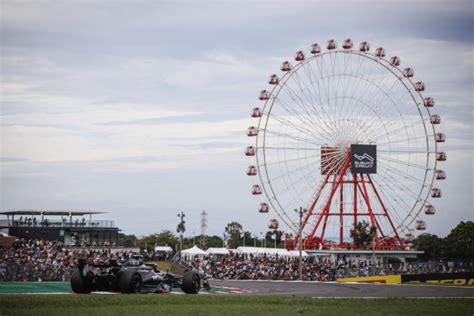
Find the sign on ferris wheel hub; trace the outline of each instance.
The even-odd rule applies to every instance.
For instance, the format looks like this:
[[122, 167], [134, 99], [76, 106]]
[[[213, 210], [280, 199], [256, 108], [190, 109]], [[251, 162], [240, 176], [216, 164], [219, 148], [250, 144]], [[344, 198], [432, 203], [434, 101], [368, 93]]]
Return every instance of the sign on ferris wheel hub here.
[[351, 171], [354, 173], [375, 174], [377, 165], [377, 154], [376, 145], [351, 144]]
[[[443, 197], [438, 183], [446, 178], [446, 172], [440, 168], [448, 155], [441, 149], [446, 140], [445, 134], [438, 131], [442, 121], [436, 112], [435, 99], [425, 94], [429, 89], [410, 65], [402, 65], [401, 57], [391, 55], [384, 47], [372, 48], [366, 40], [356, 44], [350, 39], [343, 40], [341, 46], [332, 38], [324, 44], [312, 43], [308, 52], [297, 50], [292, 61], [285, 59], [279, 67], [280, 73], [270, 75], [266, 87], [262, 87], [257, 95], [259, 104], [252, 104], [250, 115], [253, 120], [246, 132], [251, 142], [245, 149], [245, 155], [253, 160], [248, 166], [246, 173], [252, 181], [250, 191], [256, 200], [256, 212], [272, 216], [269, 222], [270, 229], [281, 229], [292, 236], [286, 243], [287, 248], [294, 248], [299, 242], [299, 236], [303, 236], [303, 246], [307, 249], [360, 249], [352, 235], [357, 224], [364, 221], [377, 228], [372, 242], [361, 247], [383, 250], [404, 250], [412, 248], [413, 232], [428, 229], [423, 217], [435, 215], [435, 207], [431, 200]], [[299, 218], [293, 210], [300, 207], [307, 209], [300, 229]]]

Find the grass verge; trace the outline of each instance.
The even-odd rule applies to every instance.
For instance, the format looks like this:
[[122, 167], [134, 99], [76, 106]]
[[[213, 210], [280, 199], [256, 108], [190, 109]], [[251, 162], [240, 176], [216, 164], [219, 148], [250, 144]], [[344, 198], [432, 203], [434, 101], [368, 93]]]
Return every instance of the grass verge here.
[[302, 297], [276, 296], [224, 296], [156, 295], [147, 295], [50, 295], [0, 295], [0, 315], [137, 315], [154, 315], [164, 313], [163, 315], [299, 315], [426, 315], [472, 315], [474, 311], [474, 299], [421, 299], [399, 298], [369, 299], [317, 299]]

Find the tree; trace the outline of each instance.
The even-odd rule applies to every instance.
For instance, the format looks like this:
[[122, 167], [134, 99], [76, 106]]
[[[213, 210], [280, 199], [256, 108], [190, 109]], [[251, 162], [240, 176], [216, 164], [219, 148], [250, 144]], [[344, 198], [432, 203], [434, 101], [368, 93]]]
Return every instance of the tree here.
[[155, 245], [158, 245], [163, 246], [167, 245], [175, 249], [176, 244], [178, 243], [178, 239], [177, 238], [171, 231], [167, 230], [163, 230], [158, 234], [151, 234], [144, 237], [138, 241], [138, 245], [139, 245], [141, 249], [147, 248], [147, 251], [151, 251], [153, 250]]
[[373, 236], [376, 234], [376, 227], [374, 226], [369, 226], [369, 223], [365, 221], [361, 221], [363, 222], [358, 222], [356, 227], [352, 227], [351, 231], [350, 232], [351, 238], [353, 239], [354, 243], [358, 249], [362, 249], [367, 248], [367, 245], [371, 244]]
[[465, 222], [461, 221], [448, 235], [444, 240], [446, 256], [452, 259], [474, 259], [474, 221], [469, 221]]
[[236, 248], [239, 246], [241, 233], [243, 229], [241, 224], [237, 222], [231, 222], [230, 224], [229, 222], [225, 228], [225, 233], [228, 239], [228, 246], [231, 248]]
[[282, 242], [283, 231], [277, 230], [268, 230], [265, 235], [267, 248], [268, 247], [274, 246], [275, 242], [275, 236], [276, 234], [276, 239], [277, 247], [281, 247], [280, 246]]
[[442, 239], [435, 235], [425, 233], [420, 235], [415, 239], [413, 240], [414, 248], [421, 251], [424, 251], [424, 254], [419, 257], [425, 260], [434, 260], [443, 257], [443, 239]]
[[222, 238], [216, 235], [212, 236], [208, 236], [207, 243], [208, 247], [213, 247], [218, 248], [223, 247], [223, 242]]
[[136, 244], [138, 240], [138, 239], [135, 235], [131, 234], [132, 235], [128, 235], [121, 233], [119, 233], [118, 236], [118, 240], [117, 244], [121, 246], [130, 247], [134, 247]]

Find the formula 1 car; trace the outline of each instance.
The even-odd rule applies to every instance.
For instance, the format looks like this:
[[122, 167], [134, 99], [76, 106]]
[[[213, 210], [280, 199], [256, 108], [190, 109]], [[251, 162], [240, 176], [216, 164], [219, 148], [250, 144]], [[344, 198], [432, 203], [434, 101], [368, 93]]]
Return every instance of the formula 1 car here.
[[205, 276], [194, 271], [179, 261], [179, 256], [173, 259], [171, 268], [169, 272], [158, 271], [155, 264], [144, 264], [140, 258], [136, 256], [123, 262], [119, 262], [113, 259], [105, 260], [79, 259], [77, 264], [78, 268], [71, 276], [71, 288], [76, 293], [89, 293], [93, 291], [106, 291], [126, 293], [166, 293], [170, 292], [172, 288], [180, 288], [187, 294], [197, 294], [201, 288], [209, 290], [210, 286]]

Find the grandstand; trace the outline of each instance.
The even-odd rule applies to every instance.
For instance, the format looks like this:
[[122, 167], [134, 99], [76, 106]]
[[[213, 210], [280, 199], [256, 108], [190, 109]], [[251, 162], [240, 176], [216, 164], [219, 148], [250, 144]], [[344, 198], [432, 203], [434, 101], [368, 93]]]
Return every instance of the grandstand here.
[[10, 211], [0, 212], [0, 216], [5, 216], [7, 219], [0, 219], [0, 232], [19, 238], [30, 239], [57, 240], [67, 245], [78, 244], [84, 242], [101, 244], [108, 243], [113, 244], [117, 243], [119, 229], [115, 225], [113, 220], [97, 220], [93, 219], [93, 215], [104, 214], [104, 212], [86, 211], [55, 211], [33, 210], [18, 210], [16, 211]]

